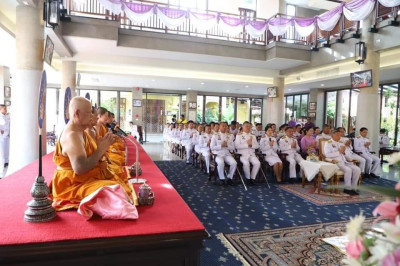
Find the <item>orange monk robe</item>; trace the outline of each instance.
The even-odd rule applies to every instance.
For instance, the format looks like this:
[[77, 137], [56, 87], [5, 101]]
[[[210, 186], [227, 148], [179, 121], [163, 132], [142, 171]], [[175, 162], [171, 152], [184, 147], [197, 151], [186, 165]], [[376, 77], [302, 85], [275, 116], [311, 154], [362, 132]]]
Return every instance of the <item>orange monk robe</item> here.
[[[98, 189], [105, 186], [119, 184], [122, 186], [127, 194], [127, 197], [131, 198], [132, 192], [128, 184], [124, 182], [113, 172], [108, 169], [107, 163], [104, 159], [97, 164], [92, 170], [84, 174], [78, 175], [73, 170], [69, 158], [63, 155], [61, 146], [58, 140], [55, 150], [53, 160], [57, 166], [51, 183], [51, 190], [53, 197], [53, 207], [59, 211], [78, 207], [82, 199], [86, 197]], [[97, 145], [93, 139], [85, 132], [83, 133], [85, 150], [88, 157], [92, 155], [97, 148]]]
[[[117, 138], [117, 144], [113, 143], [110, 147], [107, 152], [108, 158], [109, 158], [111, 163], [120, 166], [125, 165], [125, 160], [126, 156], [124, 150], [125, 150], [125, 146], [124, 145], [121, 151], [121, 148], [124, 144], [122, 140], [123, 139]], [[104, 137], [108, 130], [105, 126], [106, 125], [101, 124], [98, 134], [99, 137]], [[121, 144], [122, 141], [122, 145]]]

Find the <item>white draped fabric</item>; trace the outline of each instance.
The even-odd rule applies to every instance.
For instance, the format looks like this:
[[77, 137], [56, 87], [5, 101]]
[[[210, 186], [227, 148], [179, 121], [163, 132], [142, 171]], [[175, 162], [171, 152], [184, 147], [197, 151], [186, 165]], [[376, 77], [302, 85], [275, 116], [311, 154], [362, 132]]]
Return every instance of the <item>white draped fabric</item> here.
[[122, 7], [122, 1], [120, 0], [98, 0], [101, 5], [106, 9], [110, 11], [112, 13], [116, 15], [118, 15], [121, 13]]
[[277, 36], [284, 35], [287, 31], [291, 25], [291, 20], [290, 20], [286, 18], [273, 18], [268, 21], [268, 27], [271, 32], [274, 36]]
[[238, 23], [237, 19], [233, 19], [235, 20], [233, 22], [229, 21], [229, 18], [227, 17], [223, 17], [221, 16], [220, 18], [219, 25], [221, 29], [229, 35], [234, 36], [236, 36], [240, 34], [243, 30], [243, 25], [242, 23]]
[[175, 18], [171, 18], [164, 14], [161, 9], [157, 7], [157, 16], [161, 21], [163, 23], [169, 28], [175, 28], [179, 26], [184, 23], [185, 19], [186, 19], [185, 15], [181, 15], [181, 16]]
[[326, 12], [321, 15], [317, 17], [317, 24], [320, 29], [320, 30], [327, 31], [331, 31], [335, 26], [338, 22], [341, 16], [343, 5], [341, 5], [339, 6], [333, 10]]
[[381, 4], [386, 7], [394, 7], [400, 5], [400, 0], [378, 0], [380, 4]]
[[265, 25], [261, 27], [256, 28], [254, 24], [248, 23], [246, 26], [246, 31], [250, 36], [252, 38], [258, 38], [265, 33], [265, 31], [267, 28], [267, 23], [265, 23]]
[[190, 14], [189, 14], [191, 22], [194, 27], [195, 28], [200, 31], [206, 31], [217, 25], [217, 15], [206, 14], [190, 12]]
[[317, 175], [320, 171], [325, 181], [327, 181], [340, 169], [337, 165], [330, 163], [320, 161], [316, 162], [306, 161], [308, 160], [302, 160], [299, 165], [304, 172], [305, 176], [309, 182], [313, 180], [316, 175]]
[[316, 21], [315, 19], [308, 25], [307, 26], [308, 22], [305, 26], [304, 24], [300, 25], [298, 20], [294, 20], [295, 29], [298, 34], [302, 37], [306, 37], [310, 35], [315, 29], [315, 21]]
[[[375, 0], [363, 1], [365, 0], [355, 0], [344, 6], [343, 11], [345, 17], [350, 21], [359, 21], [363, 20], [368, 17], [374, 8], [375, 6]], [[357, 1], [359, 2], [361, 1], [365, 3], [363, 3], [357, 6]], [[354, 7], [352, 7], [352, 4], [354, 4]]]
[[124, 4], [124, 11], [128, 18], [133, 22], [137, 24], [141, 24], [147, 21], [150, 17], [154, 15], [154, 10], [152, 7], [149, 11], [141, 13], [134, 12], [129, 9], [129, 7]]

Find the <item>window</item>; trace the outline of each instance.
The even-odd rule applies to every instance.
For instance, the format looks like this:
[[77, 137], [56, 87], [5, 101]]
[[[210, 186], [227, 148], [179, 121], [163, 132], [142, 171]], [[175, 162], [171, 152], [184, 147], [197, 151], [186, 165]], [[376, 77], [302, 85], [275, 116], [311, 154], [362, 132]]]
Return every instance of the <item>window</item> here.
[[326, 97], [326, 105], [325, 103], [326, 109], [326, 114], [325, 123], [331, 126], [331, 127], [335, 127], [336, 108], [336, 101], [337, 91], [332, 91], [334, 92], [327, 92]]
[[291, 119], [290, 118], [293, 114], [293, 96], [286, 96], [285, 114], [285, 122], [287, 122]]
[[129, 126], [129, 122], [132, 121], [132, 92], [120, 92], [120, 120], [119, 118], [121, 128], [125, 130], [126, 131], [131, 131], [130, 127]]
[[347, 133], [352, 133], [355, 129], [356, 125], [357, 109], [358, 100], [358, 96], [360, 92], [360, 90], [358, 89], [354, 89], [352, 90], [351, 91], [351, 95], [350, 112], [350, 116], [349, 121], [350, 119]]
[[218, 96], [204, 96], [206, 97], [205, 114], [205, 121], [207, 124], [212, 122], [216, 122], [219, 121], [219, 109], [220, 103], [219, 101], [220, 97]]
[[391, 84], [382, 86], [381, 95], [381, 128], [385, 128], [389, 137], [390, 137], [392, 142], [395, 141], [396, 131], [396, 123], [398, 123], [397, 118], [397, 113], [398, 105], [397, 107], [398, 91], [398, 84]]
[[226, 121], [229, 125], [233, 119], [234, 121], [235, 111], [235, 98], [233, 97], [222, 97], [221, 100], [221, 121]]
[[[349, 125], [349, 120], [350, 100], [350, 90], [341, 90], [337, 92], [337, 102], [338, 106], [337, 109], [336, 122], [336, 127], [344, 127], [348, 133], [349, 129], [348, 127]], [[356, 108], [357, 104], [355, 107]]]
[[296, 16], [296, 6], [292, 5], [287, 5], [286, 8], [286, 14], [291, 17]]
[[294, 98], [293, 115], [297, 121], [298, 118], [300, 118], [300, 111], [301, 99], [301, 95], [295, 95]]
[[83, 89], [79, 90], [79, 95], [83, 97], [86, 97], [88, 93], [88, 95], [89, 99], [93, 107], [98, 105], [98, 91], [96, 90], [81, 90]]
[[105, 108], [116, 115], [117, 113], [117, 91], [100, 91], [100, 106]]
[[304, 94], [302, 95], [301, 96], [301, 101], [300, 112], [299, 117], [303, 118], [307, 118], [308, 114], [308, 94]]
[[250, 99], [248, 98], [237, 98], [237, 117], [236, 121], [240, 123], [242, 123], [246, 121], [250, 121]]
[[186, 114], [186, 95], [182, 95], [181, 98], [181, 106], [180, 115], [183, 114], [184, 114], [186, 119], [187, 119]]
[[251, 104], [251, 120], [250, 122], [254, 124], [255, 123], [262, 123], [262, 113], [263, 99], [252, 99]]
[[203, 102], [204, 96], [197, 96], [197, 123], [202, 123], [203, 121]]

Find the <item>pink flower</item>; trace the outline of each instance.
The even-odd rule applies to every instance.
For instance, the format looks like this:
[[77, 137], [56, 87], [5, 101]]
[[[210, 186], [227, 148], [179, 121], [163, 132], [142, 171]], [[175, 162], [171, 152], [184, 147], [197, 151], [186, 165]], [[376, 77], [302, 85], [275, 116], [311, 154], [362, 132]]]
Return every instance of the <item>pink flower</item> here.
[[382, 260], [382, 266], [399, 266], [400, 264], [400, 248], [398, 248], [395, 252], [391, 254], [387, 254]]
[[363, 244], [363, 239], [359, 239], [361, 240], [356, 240], [351, 242], [346, 245], [346, 251], [348, 255], [350, 258], [359, 259], [362, 252], [366, 250]]
[[[381, 203], [374, 209], [373, 214], [376, 217], [379, 213], [380, 217], [376, 220], [373, 222], [375, 223], [382, 219], [389, 219], [391, 223], [395, 223], [396, 216], [400, 213], [400, 198], [396, 198], [396, 202], [388, 201], [386, 201]], [[400, 182], [396, 184], [395, 188], [396, 190], [400, 190]]]

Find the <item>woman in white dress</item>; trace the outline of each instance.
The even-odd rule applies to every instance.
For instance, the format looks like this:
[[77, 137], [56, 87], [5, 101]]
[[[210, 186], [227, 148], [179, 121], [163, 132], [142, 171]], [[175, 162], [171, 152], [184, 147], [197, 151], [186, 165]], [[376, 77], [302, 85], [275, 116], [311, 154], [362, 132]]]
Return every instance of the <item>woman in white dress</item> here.
[[277, 145], [277, 141], [275, 137], [273, 137], [273, 131], [271, 127], [267, 127], [266, 130], [266, 134], [265, 136], [261, 138], [260, 144], [260, 148], [262, 152], [265, 156], [265, 160], [269, 165], [273, 167], [274, 173], [276, 177], [278, 183], [282, 183], [282, 172], [283, 166], [282, 162], [277, 154], [278, 147]]

